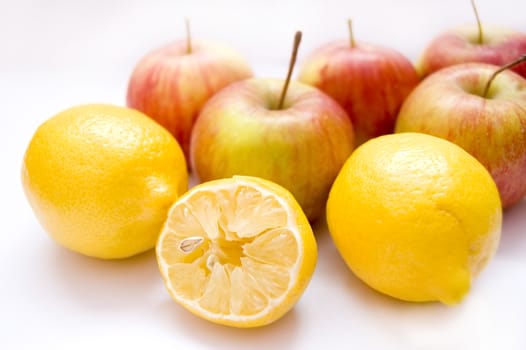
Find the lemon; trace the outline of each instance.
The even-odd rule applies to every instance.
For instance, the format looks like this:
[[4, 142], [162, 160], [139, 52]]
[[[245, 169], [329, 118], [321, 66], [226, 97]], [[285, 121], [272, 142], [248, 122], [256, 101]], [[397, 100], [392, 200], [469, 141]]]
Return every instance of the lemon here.
[[497, 248], [501, 231], [502, 213], [498, 191], [489, 173], [476, 159], [451, 142], [427, 135], [415, 133], [403, 133], [379, 137], [368, 142], [355, 151], [343, 166], [331, 189], [327, 206], [327, 220], [329, 229], [336, 246], [344, 260], [357, 277], [376, 290], [399, 299], [418, 302], [437, 301], [447, 304], [457, 304], [469, 290], [473, 279], [494, 254]]
[[296, 201], [287, 190], [269, 181], [252, 177], [234, 177], [206, 182], [191, 189], [172, 206], [156, 247], [158, 264], [167, 289], [174, 300], [193, 313], [212, 322], [237, 327], [253, 327], [266, 325], [280, 318], [295, 305], [305, 289], [314, 271], [317, 255], [315, 238], [305, 215]]
[[108, 105], [81, 105], [61, 112], [44, 123], [36, 130], [25, 153], [22, 172], [22, 182], [27, 198], [41, 224], [53, 239], [71, 250], [90, 256], [102, 258], [123, 258], [148, 250], [154, 246], [168, 210], [178, 196], [187, 189], [188, 178], [184, 156], [177, 142], [165, 129], [143, 114], [131, 109]]

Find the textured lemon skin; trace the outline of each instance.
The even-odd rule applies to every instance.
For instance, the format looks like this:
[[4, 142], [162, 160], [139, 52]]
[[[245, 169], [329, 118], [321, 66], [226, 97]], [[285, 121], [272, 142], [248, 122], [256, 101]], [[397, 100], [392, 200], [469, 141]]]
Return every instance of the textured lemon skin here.
[[327, 208], [327, 220], [330, 233], [342, 257], [355, 275], [376, 290], [399, 299], [420, 302], [437, 300], [446, 304], [457, 304], [468, 291], [473, 277], [477, 275], [496, 251], [500, 237], [502, 217], [501, 205], [497, 188], [490, 175], [478, 161], [453, 143], [432, 136], [415, 133], [405, 133], [379, 137], [366, 143], [356, 150], [346, 162], [334, 183], [329, 196]]
[[[296, 230], [299, 234], [299, 248], [301, 252], [298, 264], [299, 268], [291, 287], [283, 298], [267, 312], [257, 317], [225, 317], [221, 315], [206, 313], [180, 297], [171, 287], [170, 278], [163, 266], [164, 259], [161, 254], [163, 234], [159, 237], [156, 252], [160, 271], [165, 285], [172, 299], [196, 316], [218, 324], [238, 328], [254, 328], [268, 325], [280, 319], [295, 306], [307, 287], [315, 270], [317, 259], [317, 244], [310, 224], [301, 207], [289, 191], [273, 182], [258, 177], [246, 176], [236, 176], [229, 178], [209, 181], [195, 186], [182, 196], [178, 201], [184, 201], [186, 196], [190, 196], [196, 191], [211, 191], [216, 186], [220, 186], [225, 183], [237, 182], [259, 187], [271, 192], [289, 205], [290, 220], [296, 224]], [[170, 230], [166, 228], [162, 230]]]
[[140, 112], [126, 108], [108, 105], [81, 105], [61, 112], [44, 123], [36, 130], [25, 153], [22, 169], [22, 183], [28, 200], [41, 225], [55, 241], [72, 250], [85, 255], [101, 258], [124, 258], [148, 250], [154, 246], [169, 207], [188, 187], [188, 178], [184, 156], [175, 139], [162, 127]]

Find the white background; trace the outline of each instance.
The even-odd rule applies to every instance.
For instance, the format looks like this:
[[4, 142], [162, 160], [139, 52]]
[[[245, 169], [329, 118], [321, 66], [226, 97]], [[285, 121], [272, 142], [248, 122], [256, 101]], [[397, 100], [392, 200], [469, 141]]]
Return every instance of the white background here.
[[[171, 301], [163, 286], [152, 252], [122, 261], [104, 261], [87, 258], [65, 250], [51, 241], [38, 224], [24, 197], [20, 182], [20, 169], [24, 150], [38, 125], [56, 113], [73, 105], [92, 102], [123, 104], [128, 78], [135, 64], [143, 54], [184, 34], [184, 17], [191, 17], [194, 36], [222, 41], [236, 48], [250, 60], [258, 76], [284, 77], [294, 30], [301, 29], [305, 33], [298, 62], [315, 47], [331, 39], [346, 37], [346, 18], [354, 18], [356, 39], [390, 46], [403, 52], [413, 61], [433, 36], [450, 26], [475, 21], [468, 0], [404, 1], [329, 1], [138, 1], [0, 0], [0, 116], [3, 124], [0, 128], [2, 229], [0, 247], [0, 349], [42, 348], [47, 349], [109, 348], [238, 349], [526, 349], [526, 199], [505, 213], [502, 240], [497, 255], [475, 282], [470, 293], [460, 306], [448, 307], [437, 304], [415, 304], [400, 302], [372, 291], [353, 276], [337, 254], [323, 223], [315, 225], [319, 247], [319, 259], [315, 275], [301, 300], [291, 312], [273, 325], [261, 329], [239, 330], [218, 326], [196, 318]], [[478, 0], [479, 10], [484, 23], [504, 24], [526, 32], [526, 2], [522, 0]]]

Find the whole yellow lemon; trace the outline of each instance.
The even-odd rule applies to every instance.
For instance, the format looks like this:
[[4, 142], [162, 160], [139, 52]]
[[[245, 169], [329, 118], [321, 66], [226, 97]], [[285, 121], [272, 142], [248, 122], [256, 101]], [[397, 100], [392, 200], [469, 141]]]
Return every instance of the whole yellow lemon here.
[[29, 202], [40, 223], [53, 239], [71, 250], [90, 256], [101, 258], [123, 258], [148, 250], [154, 246], [169, 208], [181, 193], [186, 191], [188, 184], [187, 168], [183, 154], [178, 144], [168, 131], [140, 112], [126, 108], [108, 105], [81, 105], [63, 111], [42, 124], [33, 135], [25, 154], [22, 171], [22, 183]]
[[468, 291], [473, 279], [481, 270], [496, 251], [501, 233], [502, 211], [497, 188], [489, 173], [476, 159], [451, 142], [428, 135], [413, 133], [404, 133], [379, 137], [364, 144], [353, 153], [342, 168], [331, 189], [327, 206], [327, 220], [330, 233], [342, 257], [355, 275], [376, 290], [396, 298], [409, 301], [439, 301], [446, 304], [457, 304]]

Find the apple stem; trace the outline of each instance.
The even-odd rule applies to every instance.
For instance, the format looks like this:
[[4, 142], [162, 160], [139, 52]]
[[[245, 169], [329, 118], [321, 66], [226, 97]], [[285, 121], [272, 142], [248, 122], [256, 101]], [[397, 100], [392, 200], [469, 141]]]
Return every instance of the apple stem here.
[[292, 54], [290, 59], [287, 76], [282, 90], [278, 106], [278, 109], [282, 109], [288, 88], [291, 78], [292, 73], [296, 60], [299, 46], [301, 41], [302, 33], [301, 31], [297, 31], [295, 34]]
[[350, 47], [353, 48], [354, 48], [356, 44], [355, 41], [352, 24], [352, 19], [348, 19], [348, 26], [350, 41]]
[[483, 32], [481, 23], [477, 8], [475, 2], [475, 0], [471, 0], [471, 5], [473, 9], [476, 18], [478, 29], [478, 44], [483, 44]]
[[186, 34], [186, 44], [187, 44], [186, 48], [186, 52], [187, 54], [191, 54], [192, 52], [191, 33], [190, 28], [190, 22], [188, 18], [185, 18]]
[[483, 93], [483, 97], [486, 98], [490, 88], [490, 86], [493, 81], [498, 74], [505, 70], [512, 68], [517, 65], [521, 63], [526, 61], [526, 54], [520, 56], [515, 60], [501, 67], [494, 72], [490, 77], [485, 86], [484, 92]]

